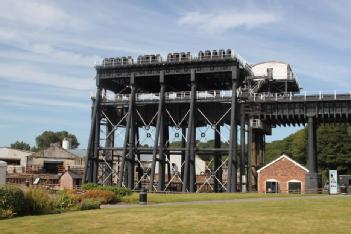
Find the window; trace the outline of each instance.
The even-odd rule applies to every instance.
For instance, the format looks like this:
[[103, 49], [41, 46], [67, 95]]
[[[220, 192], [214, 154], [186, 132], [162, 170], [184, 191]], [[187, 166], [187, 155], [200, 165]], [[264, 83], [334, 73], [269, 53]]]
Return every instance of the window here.
[[266, 193], [278, 193], [279, 189], [278, 191], [278, 188], [279, 185], [277, 181], [266, 181]]
[[288, 182], [288, 192], [291, 193], [301, 193], [301, 182]]
[[62, 167], [63, 166], [63, 162], [61, 161], [57, 162], [45, 161], [44, 164], [43, 169], [44, 167], [45, 172], [48, 173], [57, 174], [59, 171], [59, 167]]
[[1, 159], [1, 161], [5, 161], [7, 164], [8, 165], [20, 165], [20, 159]]

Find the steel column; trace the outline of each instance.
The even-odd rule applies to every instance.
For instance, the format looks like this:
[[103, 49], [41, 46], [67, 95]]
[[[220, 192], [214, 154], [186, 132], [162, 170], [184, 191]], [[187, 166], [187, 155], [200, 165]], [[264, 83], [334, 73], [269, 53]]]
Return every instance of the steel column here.
[[91, 182], [93, 181], [93, 177], [94, 157], [94, 144], [95, 138], [94, 140], [95, 134], [95, 129], [96, 115], [98, 107], [100, 103], [101, 94], [101, 90], [98, 79], [97, 82], [97, 88], [95, 100], [93, 102], [92, 114], [91, 123], [90, 133], [88, 142], [87, 153], [87, 158], [85, 164], [85, 172], [83, 176], [83, 183], [87, 182]]
[[[184, 181], [185, 167], [184, 168], [185, 160], [185, 150], [181, 150], [181, 177], [182, 181]], [[182, 131], [181, 144], [181, 148], [184, 149], [185, 149], [186, 145], [186, 141], [184, 137], [186, 136], [186, 128], [184, 127], [182, 127]]]
[[236, 113], [237, 83], [238, 69], [235, 65], [233, 68], [232, 66], [232, 95], [231, 102], [230, 133], [229, 153], [228, 168], [228, 183], [227, 188], [228, 186], [227, 192], [236, 192], [237, 190], [237, 120]]
[[317, 170], [317, 165], [316, 146], [316, 127], [315, 118], [310, 116], [308, 118], [308, 167], [309, 171], [313, 173], [317, 173], [318, 169]]
[[195, 130], [195, 124], [194, 117], [196, 97], [196, 84], [195, 71], [193, 68], [191, 71], [191, 85], [190, 104], [190, 108], [188, 122], [188, 126], [186, 146], [185, 157], [184, 173], [184, 177], [182, 189], [182, 192], [186, 192], [187, 190], [190, 192], [194, 192], [194, 180], [195, 172], [193, 167], [194, 163], [192, 161], [194, 157], [194, 153], [195, 141], [196, 138], [194, 130]]
[[[99, 156], [100, 138], [100, 130], [101, 112], [101, 107], [99, 104], [96, 109], [95, 123], [95, 127], [94, 146], [94, 152], [93, 169], [92, 182], [97, 184], [98, 180], [99, 160]], [[98, 95], [101, 95], [101, 91], [100, 94]], [[99, 99], [101, 98], [100, 96]]]
[[250, 126], [250, 122], [249, 120], [248, 127], [248, 149], [247, 172], [247, 173], [248, 191], [252, 191], [253, 181], [254, 179], [253, 174], [253, 170], [252, 165], [253, 167], [252, 158], [252, 127]]
[[166, 154], [167, 160], [166, 164], [167, 176], [167, 181], [169, 182], [171, 179], [171, 170], [170, 157], [170, 153], [168, 149], [169, 147], [169, 128], [165, 118], [164, 116], [164, 138], [165, 136], [164, 142], [168, 142], [163, 146], [166, 148]]
[[240, 176], [241, 192], [246, 192], [246, 183], [247, 179], [245, 171], [245, 116], [244, 103], [241, 103], [240, 112], [241, 116], [240, 125], [240, 139], [241, 151], [240, 170]]
[[134, 187], [134, 183], [135, 159], [135, 130], [136, 126], [135, 119], [135, 107], [134, 102], [130, 111], [131, 111], [131, 117], [130, 121], [131, 121], [130, 127], [129, 142], [129, 148], [127, 164], [127, 168], [128, 174], [127, 172], [128, 178], [128, 183], [127, 187], [131, 189], [135, 188]]
[[316, 144], [316, 121], [314, 116], [308, 116], [308, 161], [307, 161], [309, 172], [307, 184], [308, 189], [307, 193], [308, 192], [314, 193], [317, 192], [319, 185], [318, 167], [317, 165]]
[[165, 133], [164, 118], [163, 109], [161, 112], [162, 114], [160, 127], [159, 146], [158, 154], [159, 156], [159, 160], [158, 167], [159, 165], [158, 176], [158, 185], [157, 190], [159, 191], [163, 191], [165, 183], [165, 153], [164, 155]]
[[196, 187], [196, 163], [195, 155], [196, 143], [196, 128], [195, 121], [196, 117], [195, 108], [194, 106], [194, 111], [192, 119], [193, 119], [191, 129], [190, 153], [189, 168], [189, 192], [194, 192], [197, 190]]
[[155, 136], [154, 143], [153, 153], [152, 162], [151, 173], [149, 191], [153, 192], [154, 179], [155, 175], [156, 163], [159, 159], [156, 157], [159, 146], [160, 131], [162, 123], [162, 118], [164, 114], [163, 112], [164, 108], [164, 95], [165, 91], [164, 76], [164, 71], [160, 71], [160, 98], [158, 108]]
[[132, 111], [135, 100], [135, 91], [136, 93], [135, 87], [135, 83], [134, 81], [135, 77], [134, 73], [131, 73], [130, 82], [131, 89], [131, 93], [129, 98], [128, 115], [126, 124], [124, 141], [122, 154], [121, 161], [120, 172], [119, 177], [118, 186], [122, 187], [124, 178], [125, 170], [125, 165], [127, 150], [128, 142], [129, 138], [130, 128], [132, 117]]
[[[104, 169], [103, 184], [106, 185], [112, 185], [112, 181], [113, 165], [113, 155], [114, 151], [112, 150], [106, 150], [105, 153], [105, 162]], [[110, 134], [110, 133], [113, 129], [113, 127], [111, 123], [107, 121], [106, 126], [106, 134], [105, 147], [113, 147], [114, 145], [114, 133]]]
[[[140, 161], [140, 153], [138, 150], [136, 154], [137, 155], [138, 163], [137, 169], [138, 179], [138, 183], [137, 188], [140, 189], [141, 189], [142, 186], [141, 179], [144, 173], [143, 167], [141, 166]], [[140, 147], [140, 142], [139, 140], [140, 136], [139, 132], [139, 128], [137, 128], [136, 134], [137, 148]]]
[[[221, 153], [219, 152], [215, 152], [214, 155], [214, 166], [215, 176], [216, 178], [214, 178], [214, 192], [221, 192], [221, 187], [220, 183], [222, 183], [222, 168], [221, 166], [222, 162], [221, 157]], [[214, 131], [214, 146], [216, 149], [220, 149], [221, 147], [220, 127], [220, 125], [218, 122]], [[217, 178], [219, 179], [217, 181], [216, 177]]]

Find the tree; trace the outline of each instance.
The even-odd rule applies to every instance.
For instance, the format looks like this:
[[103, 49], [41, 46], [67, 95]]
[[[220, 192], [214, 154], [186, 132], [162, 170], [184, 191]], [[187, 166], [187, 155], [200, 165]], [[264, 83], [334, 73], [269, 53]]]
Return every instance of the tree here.
[[[329, 169], [336, 169], [341, 174], [351, 174], [351, 126], [343, 124], [336, 124], [332, 125], [322, 125], [317, 128], [317, 154], [319, 170], [325, 177]], [[266, 162], [270, 162], [284, 153], [305, 166], [307, 163], [307, 129], [305, 128], [283, 139], [284, 140], [275, 141], [266, 144]]]
[[22, 141], [17, 141], [9, 146], [11, 147], [9, 148], [23, 150], [29, 151], [30, 150], [30, 146], [29, 144]]
[[78, 147], [79, 145], [79, 143], [75, 135], [71, 134], [66, 131], [53, 132], [51, 131], [45, 131], [40, 135], [36, 137], [36, 141], [37, 147], [39, 150], [42, 149], [47, 148], [53, 143], [58, 143], [61, 145], [64, 138], [70, 139], [69, 140], [73, 149], [74, 149]]

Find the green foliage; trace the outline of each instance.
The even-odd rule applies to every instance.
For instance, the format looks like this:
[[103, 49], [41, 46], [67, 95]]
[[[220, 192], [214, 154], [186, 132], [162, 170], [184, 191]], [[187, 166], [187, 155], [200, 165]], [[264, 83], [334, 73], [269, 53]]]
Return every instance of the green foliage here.
[[46, 214], [52, 212], [53, 208], [53, 204], [52, 200], [48, 194], [47, 192], [42, 189], [38, 188], [33, 188], [35, 189], [30, 189], [26, 192], [25, 197], [26, 209], [26, 213], [31, 214]]
[[117, 201], [120, 201], [122, 197], [127, 196], [132, 194], [132, 192], [130, 189], [118, 187], [116, 186], [105, 186], [92, 183], [87, 183], [82, 185], [82, 189], [85, 190], [99, 190], [110, 191], [114, 193]]
[[99, 187], [103, 187], [102, 186], [95, 183], [84, 183], [86, 184], [82, 184], [81, 188], [84, 190], [89, 190], [98, 189]]
[[265, 161], [268, 163], [283, 154], [285, 154], [302, 164], [306, 164], [307, 146], [307, 136], [306, 129], [302, 129], [293, 134], [289, 135], [289, 136], [282, 140], [275, 141], [266, 144], [266, 148]]
[[71, 147], [74, 149], [78, 147], [79, 145], [78, 141], [75, 135], [71, 134], [66, 131], [53, 132], [51, 131], [45, 131], [40, 135], [36, 137], [36, 142], [38, 149], [42, 149], [47, 148], [49, 147], [51, 143], [62, 143], [63, 139], [65, 138], [69, 138], [71, 142]]
[[95, 209], [99, 209], [101, 204], [102, 203], [98, 200], [94, 199], [86, 199], [82, 201], [80, 205], [80, 210], [86, 210]]
[[319, 168], [322, 170], [334, 169], [338, 170], [338, 174], [351, 174], [351, 125], [346, 125], [341, 124], [337, 125], [325, 125], [320, 127], [317, 131], [317, 150], [319, 162]]
[[53, 202], [53, 206], [56, 207], [54, 208], [61, 211], [73, 209], [77, 207], [81, 201], [81, 197], [73, 191], [69, 190], [64, 190], [57, 193]]
[[29, 151], [31, 147], [30, 146], [29, 144], [22, 141], [17, 141], [9, 146], [11, 147], [9, 148], [23, 150]]
[[23, 191], [17, 187], [8, 185], [4, 185], [6, 186], [0, 186], [0, 208], [1, 216], [8, 217], [12, 217], [12, 216], [17, 214], [21, 214], [24, 208], [25, 200]]
[[[341, 124], [336, 124], [332, 125], [322, 125], [317, 128], [317, 148], [318, 166], [323, 176], [326, 176], [327, 171], [330, 169], [334, 169], [338, 170], [339, 174], [351, 174], [351, 125]], [[284, 153], [305, 166], [307, 163], [307, 128], [300, 130], [282, 140], [270, 142], [266, 144], [266, 151], [265, 158], [267, 163], [278, 157]]]

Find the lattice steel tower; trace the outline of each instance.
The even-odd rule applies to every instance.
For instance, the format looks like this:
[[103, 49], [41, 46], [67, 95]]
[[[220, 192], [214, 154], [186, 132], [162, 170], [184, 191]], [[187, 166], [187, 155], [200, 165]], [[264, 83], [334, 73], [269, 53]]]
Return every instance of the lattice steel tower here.
[[[268, 93], [274, 90], [283, 95], [299, 92], [297, 81], [293, 78], [277, 80], [272, 79], [272, 73], [268, 68], [266, 74], [255, 77], [251, 67], [239, 55], [229, 50], [199, 52], [198, 56], [193, 56], [189, 53], [170, 53], [165, 60], [159, 55], [149, 55], [139, 56], [136, 62], [130, 57], [104, 59], [102, 63], [96, 66], [96, 80], [97, 92], [93, 100], [92, 117], [84, 181], [105, 184], [115, 184], [137, 190], [142, 186], [147, 186], [150, 191], [159, 191], [174, 190], [186, 192], [209, 190], [217, 192], [226, 191], [230, 192], [250, 190], [255, 187], [255, 170], [264, 163], [264, 155], [265, 135], [271, 133], [272, 123], [261, 118], [256, 113], [257, 105], [251, 105], [250, 101], [255, 100], [264, 93]], [[196, 176], [196, 165], [197, 156], [205, 156], [209, 159], [201, 176]], [[198, 147], [199, 142], [211, 139], [213, 146], [204, 148]], [[179, 171], [171, 161], [178, 160], [180, 164]], [[238, 137], [238, 126], [240, 126], [240, 137]], [[237, 148], [239, 138], [241, 148]]]

